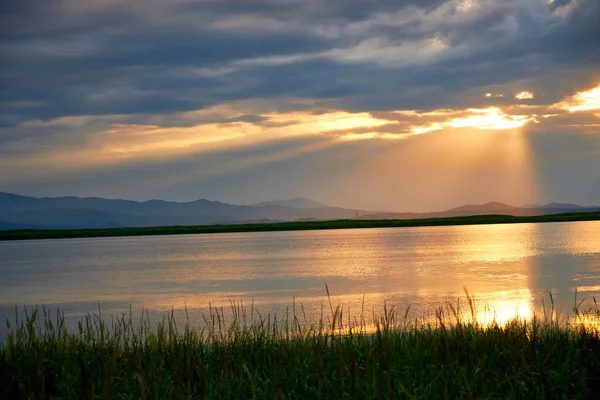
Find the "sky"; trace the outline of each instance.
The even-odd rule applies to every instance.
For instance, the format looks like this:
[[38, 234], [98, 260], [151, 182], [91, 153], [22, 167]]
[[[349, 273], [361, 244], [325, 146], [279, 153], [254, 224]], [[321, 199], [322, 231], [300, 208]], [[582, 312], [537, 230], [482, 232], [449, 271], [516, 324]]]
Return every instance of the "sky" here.
[[188, 201], [203, 198], [241, 204], [300, 196], [335, 205], [372, 210], [433, 211], [461, 205], [498, 201], [516, 205], [554, 202], [600, 204], [600, 0], [170, 0], [4, 0], [0, 5], [0, 191], [36, 196], [78, 195], [139, 200], [158, 199]]

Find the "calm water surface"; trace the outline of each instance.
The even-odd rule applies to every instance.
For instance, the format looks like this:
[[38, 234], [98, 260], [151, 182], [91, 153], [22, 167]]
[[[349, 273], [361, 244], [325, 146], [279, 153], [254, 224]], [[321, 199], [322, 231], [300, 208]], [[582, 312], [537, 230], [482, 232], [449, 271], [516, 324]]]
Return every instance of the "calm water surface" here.
[[293, 302], [304, 307], [308, 319], [318, 318], [322, 306], [329, 307], [324, 284], [329, 286], [333, 303], [349, 307], [352, 314], [360, 315], [364, 306], [366, 312], [380, 311], [384, 301], [401, 309], [409, 305], [413, 313], [431, 310], [448, 300], [454, 301], [463, 294], [463, 286], [482, 304], [487, 304], [499, 321], [518, 316], [527, 317], [553, 294], [559, 309], [568, 312], [574, 304], [574, 292], [577, 287], [579, 299], [589, 301], [600, 294], [600, 222], [569, 222], [561, 223], [335, 230], [291, 232], [245, 233], [0, 242], [0, 318], [15, 317], [14, 305], [44, 305], [52, 310], [60, 307], [71, 322], [89, 312], [97, 312], [99, 303], [104, 316], [128, 314], [131, 305], [134, 315], [144, 307], [153, 318], [160, 318], [172, 308], [178, 318], [183, 318], [185, 306], [192, 323], [199, 324], [209, 302], [214, 306], [229, 306], [231, 300], [253, 303], [263, 313], [283, 313]]

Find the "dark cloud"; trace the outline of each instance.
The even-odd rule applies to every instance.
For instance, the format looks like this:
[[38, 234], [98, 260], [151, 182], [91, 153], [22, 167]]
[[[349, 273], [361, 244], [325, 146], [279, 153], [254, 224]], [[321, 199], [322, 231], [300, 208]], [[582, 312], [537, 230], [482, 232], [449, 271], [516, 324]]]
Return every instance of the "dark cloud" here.
[[553, 12], [555, 12], [559, 9], [566, 6], [570, 5], [573, 1], [574, 0], [552, 0], [549, 5], [549, 9]]
[[[460, 4], [438, 1], [293, 1], [250, 1], [151, 2], [143, 6], [133, 1], [29, 1], [5, 2], [2, 9], [2, 35], [0, 39], [2, 103], [37, 102], [40, 106], [9, 111], [12, 116], [46, 119], [69, 115], [151, 113], [193, 110], [220, 103], [255, 97], [298, 97], [331, 99], [333, 105], [356, 109], [433, 108], [462, 98], [463, 92], [479, 86], [508, 84], [513, 81], [545, 75], [551, 81], [563, 70], [575, 68], [588, 75], [600, 63], [600, 6], [595, 0], [583, 0], [572, 5], [554, 2], [550, 5], [512, 1], [495, 4], [484, 2], [477, 8], [460, 13]], [[437, 37], [447, 48], [420, 55], [418, 50]], [[570, 7], [566, 16], [552, 14]]]

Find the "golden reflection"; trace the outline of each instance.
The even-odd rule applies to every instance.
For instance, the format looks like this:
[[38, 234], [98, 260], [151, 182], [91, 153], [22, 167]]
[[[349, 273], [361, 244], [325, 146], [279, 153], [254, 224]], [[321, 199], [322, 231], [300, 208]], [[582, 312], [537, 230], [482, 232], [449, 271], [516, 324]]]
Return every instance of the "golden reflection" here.
[[[34, 300], [42, 305], [50, 297], [55, 302], [115, 303], [119, 307], [129, 304], [162, 313], [173, 310], [181, 315], [186, 308], [197, 323], [201, 324], [209, 306], [223, 308], [229, 322], [233, 313], [231, 303], [243, 301], [248, 310], [253, 306], [264, 316], [277, 314], [280, 319], [296, 315], [303, 323], [316, 324], [320, 318], [330, 322], [338, 304], [343, 312], [343, 327], [357, 326], [366, 331], [387, 320], [401, 327], [406, 322], [436, 325], [440, 305], [444, 310], [442, 321], [448, 325], [460, 320], [465, 323], [475, 322], [481, 326], [502, 325], [514, 319], [529, 320], [535, 315], [543, 322], [544, 314], [538, 303], [541, 291], [552, 290], [561, 323], [578, 324], [597, 329], [598, 313], [589, 311], [591, 294], [598, 291], [598, 239], [593, 235], [600, 227], [600, 222], [587, 222], [576, 227], [582, 237], [593, 238], [582, 247], [560, 237], [570, 237], [569, 224], [511, 224], [468, 226], [272, 233], [232, 234], [151, 239], [171, 244], [187, 241], [184, 252], [162, 260], [165, 268], [142, 266], [121, 270], [110, 278], [110, 294], [97, 282], [74, 293], [65, 287], [57, 287], [44, 298], [41, 294], [14, 289], [8, 296], [23, 304]], [[581, 314], [571, 315], [573, 282], [582, 283], [578, 288]], [[565, 265], [564, 259], [585, 250], [590, 246], [597, 250], [586, 258]], [[548, 247], [559, 252], [548, 257]], [[464, 296], [463, 287], [469, 290], [468, 298]], [[540, 248], [543, 256], [535, 257]]]
[[475, 315], [477, 323], [484, 326], [488, 326], [495, 323], [502, 325], [515, 320], [529, 320], [534, 316], [531, 292], [527, 289], [520, 289], [520, 290], [500, 292], [496, 292], [493, 299], [488, 299], [483, 309], [477, 310]]
[[595, 312], [583, 313], [575, 314], [568, 318], [567, 324], [574, 327], [582, 327], [591, 332], [598, 334], [600, 334], [600, 313], [597, 309]]
[[[600, 221], [590, 221], [588, 222], [575, 222], [563, 223], [562, 227], [566, 233], [559, 239], [557, 239], [557, 244], [566, 249], [572, 254], [576, 255], [597, 253], [600, 248], [600, 235], [592, 233], [594, 232], [600, 232]], [[600, 265], [598, 265], [596, 269], [600, 269]]]
[[580, 292], [600, 292], [600, 285], [593, 285], [589, 286], [578, 286], [577, 289]]
[[508, 225], [484, 225], [473, 227], [453, 227], [454, 234], [449, 242], [451, 250], [448, 255], [457, 272], [454, 285], [460, 285], [468, 290], [473, 300], [472, 309], [464, 304], [460, 314], [462, 320], [468, 322], [474, 318], [477, 323], [484, 325], [495, 323], [504, 324], [514, 319], [530, 319], [533, 315], [533, 311], [529, 263], [534, 251], [531, 241], [531, 227], [527, 225]]
[[[535, 254], [532, 239], [533, 231], [537, 228], [532, 224], [496, 224], [494, 225], [462, 226], [453, 227], [454, 234], [450, 243], [453, 250], [451, 254], [454, 262], [464, 264], [481, 262], [492, 263], [509, 263], [514, 270], [503, 269], [502, 273], [526, 273], [526, 269], [522, 268], [521, 262], [528, 257]], [[508, 265], [498, 265], [506, 268]]]

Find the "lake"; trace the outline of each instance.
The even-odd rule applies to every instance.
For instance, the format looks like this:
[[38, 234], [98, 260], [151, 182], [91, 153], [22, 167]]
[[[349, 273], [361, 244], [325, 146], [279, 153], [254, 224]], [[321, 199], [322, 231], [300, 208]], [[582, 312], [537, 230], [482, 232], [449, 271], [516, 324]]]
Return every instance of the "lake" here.
[[59, 307], [71, 323], [86, 314], [101, 311], [104, 318], [132, 313], [136, 317], [145, 308], [152, 320], [160, 319], [172, 309], [177, 319], [186, 319], [199, 327], [208, 305], [227, 308], [232, 300], [251, 304], [263, 314], [272, 313], [285, 314], [295, 304], [311, 322], [318, 319], [322, 309], [330, 310], [325, 285], [329, 287], [332, 305], [341, 304], [354, 315], [380, 313], [384, 303], [402, 311], [410, 304], [411, 316], [430, 312], [447, 301], [456, 302], [467, 289], [486, 312], [479, 313], [477, 319], [495, 318], [501, 322], [516, 316], [527, 318], [550, 303], [550, 292], [559, 311], [570, 312], [575, 302], [575, 293], [588, 304], [600, 293], [600, 221], [580, 222], [365, 229], [101, 238], [0, 242], [0, 318], [15, 318], [15, 305], [29, 307], [43, 305], [52, 311]]

